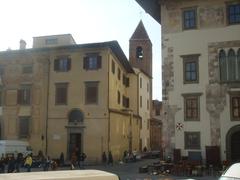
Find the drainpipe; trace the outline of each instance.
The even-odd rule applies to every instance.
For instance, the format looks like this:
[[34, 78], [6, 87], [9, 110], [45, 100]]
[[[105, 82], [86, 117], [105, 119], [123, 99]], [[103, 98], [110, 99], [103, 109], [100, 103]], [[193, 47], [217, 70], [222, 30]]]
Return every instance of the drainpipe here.
[[48, 153], [48, 112], [49, 114], [48, 110], [49, 104], [49, 100], [50, 84], [50, 59], [48, 59], [48, 70], [47, 74], [48, 72], [47, 77], [47, 95], [46, 110], [46, 120], [45, 124], [46, 122], [45, 136], [46, 142], [45, 155], [49, 154]]

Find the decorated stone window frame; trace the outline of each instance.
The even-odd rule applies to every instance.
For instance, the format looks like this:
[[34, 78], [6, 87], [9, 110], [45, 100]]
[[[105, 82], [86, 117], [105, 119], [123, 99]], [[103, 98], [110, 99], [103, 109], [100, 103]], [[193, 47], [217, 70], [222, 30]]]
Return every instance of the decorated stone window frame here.
[[[184, 99], [184, 121], [200, 121], [200, 96], [203, 94], [201, 93], [186, 93], [182, 94], [182, 95]], [[195, 118], [191, 118], [187, 117], [187, 100], [190, 100], [188, 99], [193, 99], [197, 101], [197, 116]]]
[[[229, 91], [229, 95], [230, 107], [230, 117], [231, 121], [240, 121], [240, 90], [236, 91]], [[238, 99], [238, 106], [236, 107], [234, 107], [233, 102], [234, 104], [233, 99], [236, 98]], [[234, 114], [234, 108], [238, 108], [238, 117], [235, 117]]]

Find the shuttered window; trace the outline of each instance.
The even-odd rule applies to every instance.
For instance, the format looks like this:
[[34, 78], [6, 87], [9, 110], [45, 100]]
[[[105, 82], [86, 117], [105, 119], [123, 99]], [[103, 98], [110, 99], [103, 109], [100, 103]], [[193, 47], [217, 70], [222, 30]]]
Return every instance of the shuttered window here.
[[85, 57], [84, 56], [83, 67], [86, 70], [94, 70], [101, 69], [102, 63], [102, 57], [98, 55], [89, 55]]
[[68, 86], [68, 83], [56, 83], [55, 86], [55, 104], [58, 105], [66, 105], [67, 103]]
[[18, 104], [23, 105], [30, 105], [31, 101], [31, 85], [23, 85], [18, 89], [18, 93], [17, 100]]
[[20, 117], [19, 120], [19, 138], [28, 138], [30, 134], [30, 117]]
[[66, 72], [70, 70], [71, 68], [71, 59], [68, 57], [61, 57], [54, 60], [54, 70], [58, 72]]
[[98, 102], [98, 88], [99, 82], [85, 82], [85, 103], [88, 104], [97, 104]]

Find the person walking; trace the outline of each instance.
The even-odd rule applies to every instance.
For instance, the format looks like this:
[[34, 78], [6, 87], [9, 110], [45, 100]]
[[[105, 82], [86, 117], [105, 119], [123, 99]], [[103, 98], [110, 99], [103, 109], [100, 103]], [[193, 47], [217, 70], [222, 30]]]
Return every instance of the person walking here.
[[28, 154], [25, 161], [24, 166], [27, 168], [27, 172], [31, 172], [32, 160], [32, 156], [31, 158], [30, 154]]
[[111, 151], [109, 151], [108, 156], [108, 163], [109, 165], [113, 165], [113, 159]]
[[5, 165], [6, 161], [3, 153], [2, 156], [0, 160], [0, 173], [5, 173]]

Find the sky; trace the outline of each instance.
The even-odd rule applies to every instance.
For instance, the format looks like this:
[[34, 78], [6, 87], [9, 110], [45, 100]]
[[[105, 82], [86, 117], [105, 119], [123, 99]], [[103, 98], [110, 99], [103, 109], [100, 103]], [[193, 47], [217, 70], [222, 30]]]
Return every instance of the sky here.
[[142, 20], [153, 45], [153, 99], [162, 100], [161, 65], [161, 28], [159, 24], [137, 4], [135, 0], [20, 0], [1, 0], [0, 3], [0, 22], [1, 27], [0, 32], [0, 51], [4, 51], [8, 49], [18, 49], [20, 39], [27, 41], [27, 48], [32, 48], [32, 37], [49, 35], [64, 34], [72, 34], [77, 44], [116, 40], [118, 41], [126, 56], [129, 57], [129, 40], [136, 28], [140, 20]]

